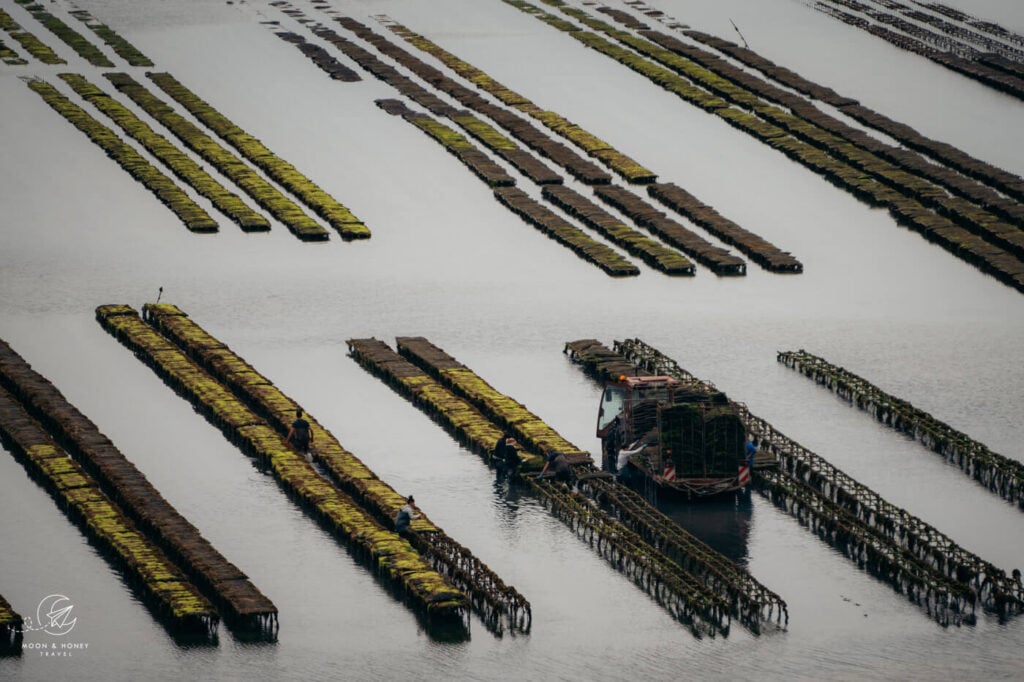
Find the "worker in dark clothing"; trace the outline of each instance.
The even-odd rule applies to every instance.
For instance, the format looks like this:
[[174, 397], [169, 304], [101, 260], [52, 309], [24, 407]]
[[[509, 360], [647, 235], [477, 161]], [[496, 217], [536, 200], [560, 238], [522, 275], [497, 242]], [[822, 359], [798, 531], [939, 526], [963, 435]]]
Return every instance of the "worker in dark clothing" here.
[[414, 498], [411, 494], [407, 499], [405, 505], [397, 512], [395, 520], [395, 529], [397, 533], [401, 534], [407, 531], [412, 520], [420, 518], [419, 514], [416, 507]]
[[513, 477], [517, 472], [521, 461], [518, 451], [519, 447], [517, 441], [509, 433], [504, 433], [498, 440], [493, 450], [492, 459], [499, 473], [504, 472]]
[[571, 468], [565, 456], [558, 451], [553, 450], [548, 456], [543, 468], [537, 477], [541, 479], [550, 468], [554, 475], [553, 479], [569, 484], [572, 480], [572, 475]]
[[311, 459], [309, 450], [313, 443], [313, 434], [311, 430], [309, 422], [303, 418], [303, 411], [300, 409], [296, 411], [296, 419], [292, 424], [286, 439], [287, 443], [298, 452], [306, 455], [307, 459]]

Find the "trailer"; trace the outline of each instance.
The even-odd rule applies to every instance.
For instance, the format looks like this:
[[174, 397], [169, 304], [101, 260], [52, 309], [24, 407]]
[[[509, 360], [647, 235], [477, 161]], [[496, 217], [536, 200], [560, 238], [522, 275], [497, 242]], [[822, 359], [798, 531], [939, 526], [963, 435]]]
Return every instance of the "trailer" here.
[[669, 376], [622, 376], [606, 382], [598, 412], [597, 435], [602, 441], [602, 469], [616, 474], [620, 481], [646, 493], [672, 498], [701, 499], [732, 493], [745, 488], [749, 482], [752, 466], [752, 449], [747, 446], [747, 434], [737, 409], [722, 392], [709, 390], [704, 386]]

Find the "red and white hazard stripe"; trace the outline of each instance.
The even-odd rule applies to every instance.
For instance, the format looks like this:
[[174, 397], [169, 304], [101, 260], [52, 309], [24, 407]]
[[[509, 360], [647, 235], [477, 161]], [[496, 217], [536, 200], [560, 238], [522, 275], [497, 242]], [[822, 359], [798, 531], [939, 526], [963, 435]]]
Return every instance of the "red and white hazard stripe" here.
[[665, 481], [675, 481], [676, 477], [676, 472], [674, 463], [671, 460], [667, 462], [663, 472], [662, 477]]
[[745, 462], [739, 465], [738, 478], [738, 483], [741, 487], [749, 484], [751, 480], [750, 465]]

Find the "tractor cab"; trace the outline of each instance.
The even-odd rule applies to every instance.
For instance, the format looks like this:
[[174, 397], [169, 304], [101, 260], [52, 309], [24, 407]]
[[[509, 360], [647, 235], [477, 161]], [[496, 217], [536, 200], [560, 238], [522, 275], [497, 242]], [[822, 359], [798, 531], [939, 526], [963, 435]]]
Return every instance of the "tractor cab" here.
[[633, 416], [637, 410], [668, 402], [677, 388], [683, 385], [680, 380], [667, 376], [620, 376], [618, 381], [607, 381], [598, 414], [597, 436], [604, 439], [612, 429], [627, 427], [629, 435], [633, 435]]

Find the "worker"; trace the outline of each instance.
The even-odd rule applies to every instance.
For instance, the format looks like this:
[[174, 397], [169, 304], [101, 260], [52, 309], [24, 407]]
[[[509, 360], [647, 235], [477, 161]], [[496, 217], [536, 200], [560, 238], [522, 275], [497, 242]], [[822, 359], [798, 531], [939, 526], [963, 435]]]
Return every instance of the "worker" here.
[[413, 495], [409, 495], [404, 506], [397, 512], [395, 519], [395, 529], [397, 533], [401, 534], [407, 531], [412, 520], [420, 518]]
[[753, 441], [755, 437], [751, 436], [746, 443], [745, 448], [747, 462], [751, 471], [754, 469], [754, 464], [756, 455], [758, 448], [757, 444]]
[[548, 456], [544, 465], [541, 471], [538, 475], [538, 479], [543, 477], [546, 472], [550, 469], [552, 470], [554, 479], [568, 484], [572, 481], [572, 475], [571, 468], [567, 460], [563, 454], [556, 450], [552, 450]]
[[619, 482], [627, 486], [632, 476], [632, 472], [629, 467], [630, 457], [642, 451], [647, 446], [638, 440], [623, 449], [619, 450], [617, 458], [617, 472], [616, 476]]
[[298, 452], [306, 455], [307, 459], [311, 461], [310, 448], [313, 443], [314, 438], [308, 421], [303, 418], [303, 411], [299, 408], [296, 412], [296, 419], [292, 424], [285, 441]]
[[493, 448], [492, 459], [499, 474], [503, 472], [507, 473], [510, 477], [514, 477], [517, 472], [521, 462], [520, 457], [518, 453], [519, 445], [515, 438], [508, 433], [504, 433], [498, 440]]

